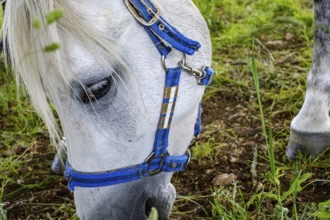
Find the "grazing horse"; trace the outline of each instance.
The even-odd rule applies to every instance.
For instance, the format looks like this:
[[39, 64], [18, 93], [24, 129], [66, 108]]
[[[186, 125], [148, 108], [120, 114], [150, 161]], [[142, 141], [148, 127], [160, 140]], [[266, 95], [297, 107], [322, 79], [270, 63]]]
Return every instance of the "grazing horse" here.
[[[53, 145], [59, 141], [59, 134], [54, 115], [48, 104], [52, 103], [60, 119], [61, 127], [66, 138], [68, 159], [66, 167], [66, 176], [69, 181], [69, 188], [74, 191], [74, 195], [77, 214], [82, 219], [145, 219], [153, 206], [157, 209], [160, 219], [168, 219], [171, 208], [175, 198], [175, 189], [170, 182], [173, 171], [183, 170], [189, 161], [190, 155], [187, 149], [194, 135], [198, 135], [200, 127], [200, 103], [205, 87], [211, 81], [212, 69], [208, 67], [211, 63], [211, 43], [208, 28], [200, 13], [191, 0], [125, 0], [121, 1], [101, 0], [11, 0], [6, 3], [4, 19], [4, 46], [11, 67], [26, 87], [32, 103], [40, 115], [48, 129]], [[64, 16], [55, 23], [44, 18], [57, 8], [63, 8]]]
[[299, 151], [300, 153], [315, 156], [319, 154], [324, 150], [330, 146], [330, 122], [329, 115], [330, 93], [330, 82], [329, 78], [330, 70], [330, 65], [329, 61], [330, 57], [330, 1], [326, 0], [314, 0], [314, 11], [315, 23], [314, 38], [313, 61], [307, 80], [307, 89], [303, 106], [298, 114], [291, 123], [291, 132], [287, 150], [287, 156], [290, 158], [295, 158]]

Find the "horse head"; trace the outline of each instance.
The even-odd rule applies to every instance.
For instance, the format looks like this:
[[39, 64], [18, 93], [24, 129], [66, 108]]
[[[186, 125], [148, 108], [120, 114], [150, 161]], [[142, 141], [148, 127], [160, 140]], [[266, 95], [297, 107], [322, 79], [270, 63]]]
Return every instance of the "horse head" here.
[[[158, 10], [156, 14], [150, 1], [138, 1], [149, 5], [148, 11], [158, 20], [163, 17], [178, 29], [170, 28], [169, 33], [179, 30], [190, 38], [200, 42], [202, 46], [194, 55], [186, 57], [162, 40], [155, 46], [147, 31], [140, 21], [133, 16], [124, 1], [86, 0], [46, 0], [12, 0], [7, 2], [5, 16], [5, 30], [6, 48], [11, 65], [28, 90], [31, 100], [48, 128], [53, 144], [60, 140], [55, 118], [48, 104], [48, 100], [52, 103], [57, 113], [67, 143], [68, 165], [73, 174], [78, 176], [74, 181], [79, 182], [79, 174], [97, 175], [101, 173], [107, 176], [107, 171], [116, 172], [122, 168], [129, 169], [137, 164], [146, 164], [152, 166], [155, 161], [161, 161], [163, 156], [150, 155], [154, 148], [155, 138], [160, 122], [160, 112], [167, 103], [164, 100], [165, 73], [172, 67], [178, 67], [178, 61], [189, 63], [197, 68], [211, 63], [211, 43], [207, 26], [198, 10], [190, 0], [160, 0], [154, 3]], [[163, 172], [156, 175], [148, 175], [135, 181], [105, 186], [84, 187], [83, 183], [73, 186], [75, 202], [78, 216], [82, 219], [144, 219], [153, 206], [158, 210], [160, 219], [167, 219], [175, 197], [175, 189], [171, 183], [172, 172]], [[194, 128], [204, 87], [197, 84], [196, 79], [188, 73], [188, 66], [182, 66], [180, 89], [170, 90], [169, 95], [175, 94], [175, 114], [165, 112], [161, 113], [170, 118], [170, 132], [167, 145], [166, 153], [174, 157], [184, 155], [194, 134]], [[44, 18], [46, 14], [59, 7], [64, 9], [64, 16], [56, 22], [50, 24]], [[160, 61], [161, 56], [156, 46], [161, 44], [173, 50], [170, 54], [163, 55], [163, 66]], [[59, 45], [60, 49], [49, 52], [46, 47], [55, 43]], [[41, 28], [34, 25], [35, 20], [41, 21]], [[167, 22], [164, 26], [158, 25], [159, 30], [166, 29]], [[130, 177], [125, 169], [125, 179]], [[131, 4], [137, 1], [125, 1]], [[141, 14], [135, 13], [140, 19]], [[94, 183], [85, 183], [90, 186]], [[148, 167], [147, 173], [152, 169]]]

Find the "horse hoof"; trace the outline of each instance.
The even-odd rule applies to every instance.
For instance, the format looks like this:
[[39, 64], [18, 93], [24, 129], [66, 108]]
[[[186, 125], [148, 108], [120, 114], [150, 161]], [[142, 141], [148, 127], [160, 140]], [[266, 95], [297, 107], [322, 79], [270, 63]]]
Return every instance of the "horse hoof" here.
[[330, 133], [318, 133], [298, 132], [292, 129], [291, 128], [290, 138], [287, 146], [286, 155], [287, 155], [289, 159], [296, 159], [296, 158], [299, 154], [299, 153], [306, 156], [310, 156], [314, 157], [322, 153], [326, 148], [330, 146], [329, 144], [330, 142]]

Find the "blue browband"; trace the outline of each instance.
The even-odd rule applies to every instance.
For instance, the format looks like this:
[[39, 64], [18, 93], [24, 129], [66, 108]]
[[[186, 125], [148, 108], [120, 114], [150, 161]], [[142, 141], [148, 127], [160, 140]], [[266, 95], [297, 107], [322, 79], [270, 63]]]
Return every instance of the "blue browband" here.
[[[156, 47], [162, 56], [163, 66], [166, 72], [165, 86], [162, 107], [158, 127], [156, 131], [153, 151], [146, 159], [143, 163], [114, 170], [91, 173], [77, 171], [72, 168], [67, 160], [65, 175], [69, 182], [69, 189], [73, 191], [76, 187], [97, 187], [108, 186], [128, 182], [155, 175], [161, 172], [169, 172], [182, 171], [188, 164], [191, 156], [190, 149], [183, 155], [177, 156], [170, 156], [167, 150], [171, 123], [175, 108], [179, 86], [181, 71], [184, 70], [197, 78], [198, 84], [206, 86], [210, 83], [214, 71], [209, 67], [204, 67], [200, 69], [194, 69], [187, 65], [185, 55], [193, 55], [201, 46], [199, 42], [190, 39], [186, 37], [173, 27], [160, 16], [158, 7], [150, 0], [125, 0], [126, 5], [132, 14], [144, 27]], [[165, 59], [173, 48], [180, 51], [184, 54], [184, 58], [179, 62], [178, 67], [174, 68], [167, 68], [165, 64]], [[197, 118], [194, 135], [197, 139], [201, 129], [201, 105], [199, 105]]]

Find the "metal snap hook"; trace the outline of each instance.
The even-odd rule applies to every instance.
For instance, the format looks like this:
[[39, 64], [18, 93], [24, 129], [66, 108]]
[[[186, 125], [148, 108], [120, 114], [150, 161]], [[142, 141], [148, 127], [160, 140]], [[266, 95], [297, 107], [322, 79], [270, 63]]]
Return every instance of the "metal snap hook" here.
[[184, 70], [185, 70], [189, 73], [194, 76], [199, 80], [203, 78], [204, 78], [205, 74], [204, 67], [203, 70], [195, 69], [189, 66], [186, 61], [186, 54], [183, 53], [183, 57], [181, 61], [180, 61], [178, 65]]
[[190, 161], [192, 156], [192, 153], [190, 148], [188, 148], [185, 153], [185, 156], [186, 154], [188, 158], [186, 163], [184, 167], [185, 168], [186, 168]]

